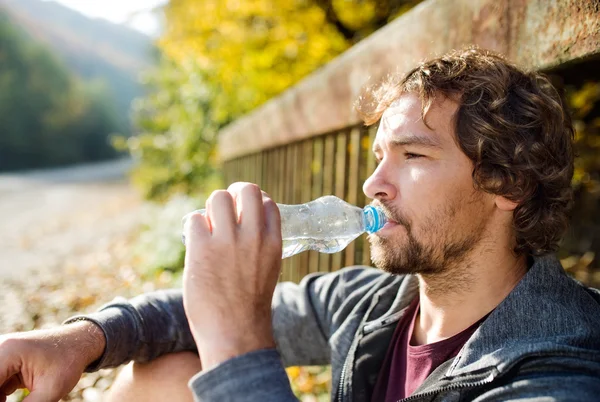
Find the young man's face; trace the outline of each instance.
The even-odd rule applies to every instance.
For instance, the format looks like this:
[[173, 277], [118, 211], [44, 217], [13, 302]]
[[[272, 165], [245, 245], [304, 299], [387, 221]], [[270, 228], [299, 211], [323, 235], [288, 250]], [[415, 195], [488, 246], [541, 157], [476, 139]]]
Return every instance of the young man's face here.
[[367, 196], [374, 199], [374, 205], [382, 205], [391, 221], [382, 230], [369, 237], [372, 247], [372, 258], [375, 265], [389, 272], [398, 274], [407, 273], [437, 274], [448, 270], [464, 261], [469, 252], [483, 239], [487, 223], [495, 206], [493, 196], [474, 189], [472, 177], [473, 165], [455, 141], [454, 116], [458, 104], [448, 99], [436, 100], [426, 115], [426, 120], [431, 129], [426, 126], [421, 117], [421, 101], [417, 95], [409, 93], [403, 95], [386, 110], [382, 117], [373, 147], [379, 165], [364, 184], [363, 189]]

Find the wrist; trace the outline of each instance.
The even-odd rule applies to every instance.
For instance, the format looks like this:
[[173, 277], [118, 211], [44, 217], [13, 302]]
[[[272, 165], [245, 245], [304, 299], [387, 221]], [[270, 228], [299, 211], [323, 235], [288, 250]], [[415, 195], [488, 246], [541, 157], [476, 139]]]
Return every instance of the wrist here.
[[106, 340], [104, 332], [98, 325], [91, 321], [87, 320], [80, 320], [66, 325], [68, 332], [68, 334], [73, 340], [74, 349], [80, 354], [85, 369], [93, 363], [100, 359], [104, 353], [106, 346]]
[[199, 354], [202, 364], [203, 370], [208, 370], [228, 360], [254, 351], [266, 349], [276, 349], [276, 344], [271, 334], [265, 336], [249, 335], [247, 333], [237, 337], [223, 337], [217, 341], [213, 342], [197, 339], [197, 345]]

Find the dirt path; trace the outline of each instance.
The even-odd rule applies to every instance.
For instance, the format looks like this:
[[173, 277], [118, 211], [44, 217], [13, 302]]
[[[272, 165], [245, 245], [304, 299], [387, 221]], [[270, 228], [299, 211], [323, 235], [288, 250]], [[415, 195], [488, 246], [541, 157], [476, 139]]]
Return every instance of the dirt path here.
[[[76, 314], [94, 310], [118, 294], [127, 297], [154, 289], [155, 283], [147, 284], [131, 266], [131, 248], [138, 231], [142, 215], [142, 201], [125, 179], [125, 173], [132, 166], [130, 161], [122, 160], [90, 165], [83, 165], [62, 169], [0, 175], [0, 334], [54, 326]], [[111, 384], [115, 374], [114, 370], [103, 370], [84, 375], [76, 387], [63, 401], [100, 402], [104, 392]], [[23, 397], [23, 391], [18, 391], [8, 398], [8, 402], [19, 402]]]
[[131, 165], [130, 160], [117, 161], [52, 170], [0, 175], [0, 280], [22, 278], [30, 269], [61, 269], [65, 260], [72, 260], [82, 253], [88, 253], [95, 248], [101, 247], [115, 235], [131, 230], [139, 221], [140, 199], [125, 180], [125, 173]]

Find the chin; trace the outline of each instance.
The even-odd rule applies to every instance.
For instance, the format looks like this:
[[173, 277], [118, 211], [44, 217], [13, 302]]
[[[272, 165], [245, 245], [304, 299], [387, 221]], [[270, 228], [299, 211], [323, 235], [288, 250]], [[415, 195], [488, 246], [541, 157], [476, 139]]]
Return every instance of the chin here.
[[372, 239], [370, 237], [371, 247], [371, 261], [375, 267], [391, 274], [403, 274], [410, 273], [410, 271], [405, 265], [406, 257], [397, 251], [403, 250], [404, 245], [396, 243], [392, 246], [387, 238], [376, 237]]
[[412, 235], [406, 233], [402, 235], [391, 237], [382, 237], [374, 234], [369, 236], [369, 240], [371, 245], [371, 262], [378, 268], [386, 272], [397, 275], [414, 274], [421, 273], [423, 269], [431, 264], [430, 258], [433, 253], [431, 250], [427, 250], [424, 245], [420, 244]]

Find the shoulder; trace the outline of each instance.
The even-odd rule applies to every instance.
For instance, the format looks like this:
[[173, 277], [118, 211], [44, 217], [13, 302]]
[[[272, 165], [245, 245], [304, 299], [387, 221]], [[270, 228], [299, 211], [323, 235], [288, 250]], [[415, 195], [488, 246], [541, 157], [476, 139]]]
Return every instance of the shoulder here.
[[510, 379], [505, 379], [502, 383], [490, 387], [478, 395], [465, 395], [471, 400], [480, 402], [505, 400], [518, 401], [546, 400], [559, 401], [588, 401], [597, 400], [600, 393], [600, 360], [584, 358], [569, 358], [556, 356], [552, 358], [533, 359], [520, 367]]

